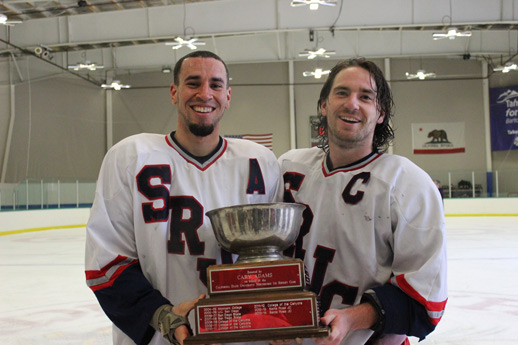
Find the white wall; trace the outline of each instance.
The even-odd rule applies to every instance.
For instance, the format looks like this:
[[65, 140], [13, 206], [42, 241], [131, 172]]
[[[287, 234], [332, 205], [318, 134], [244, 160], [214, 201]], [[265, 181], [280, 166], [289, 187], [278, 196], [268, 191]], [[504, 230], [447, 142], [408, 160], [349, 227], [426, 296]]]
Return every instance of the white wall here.
[[[491, 155], [494, 170], [500, 171], [500, 196], [507, 196], [518, 191], [513, 175], [518, 167], [518, 150], [487, 153], [485, 145], [482, 62], [474, 57], [470, 60], [452, 59], [446, 61], [430, 58], [418, 59], [390, 59], [390, 71], [395, 105], [394, 127], [396, 137], [392, 151], [410, 159], [446, 186], [448, 172], [454, 173], [451, 183], [456, 184], [462, 179], [470, 180], [472, 170], [476, 175], [476, 184], [483, 184], [483, 192], [487, 194], [486, 177], [486, 156]], [[33, 79], [43, 67], [41, 62], [28, 59], [20, 62], [22, 73], [30, 74], [32, 81], [16, 85], [16, 117], [6, 170], [6, 183], [17, 183], [26, 179], [47, 179], [96, 180], [106, 146], [105, 92], [82, 80], [72, 78], [60, 72], [52, 78]], [[256, 134], [273, 133], [273, 151], [278, 156], [290, 148], [290, 86], [294, 91], [296, 142], [298, 148], [310, 146], [310, 117], [316, 114], [317, 98], [325, 79], [304, 78], [301, 73], [319, 66], [327, 70], [336, 64], [336, 58], [323, 61], [305, 60], [293, 63], [294, 83], [289, 83], [289, 68], [287, 62], [237, 64], [229, 64], [232, 92], [232, 102], [222, 121], [221, 134]], [[139, 132], [167, 133], [176, 128], [176, 108], [171, 103], [169, 91], [172, 75], [158, 72], [116, 75], [123, 83], [129, 83], [133, 88], [113, 93], [113, 143]], [[466, 124], [466, 152], [447, 155], [412, 155], [411, 123], [462, 122]], [[6, 141], [6, 128], [9, 122], [9, 109], [1, 101], [9, 99], [6, 87], [0, 90], [0, 156], [4, 154]], [[403, 77], [406, 71], [414, 72], [419, 66], [436, 72], [440, 78], [422, 81], [408, 81]], [[518, 71], [505, 75], [495, 72], [490, 78], [490, 86], [518, 85]], [[378, 65], [384, 66], [383, 59], [374, 59]], [[454, 76], [455, 80], [441, 79]]]
[[483, 215], [483, 216], [490, 215], [505, 215], [518, 216], [518, 198], [473, 198], [463, 199], [460, 198], [456, 199], [444, 199], [445, 212], [446, 216], [476, 215], [476, 216]]

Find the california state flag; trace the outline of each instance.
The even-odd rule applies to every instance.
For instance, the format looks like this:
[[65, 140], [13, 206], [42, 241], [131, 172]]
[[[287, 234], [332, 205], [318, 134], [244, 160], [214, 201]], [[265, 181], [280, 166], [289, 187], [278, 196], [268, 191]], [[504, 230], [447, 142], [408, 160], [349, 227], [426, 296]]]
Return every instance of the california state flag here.
[[460, 153], [465, 152], [465, 141], [464, 137], [465, 127], [465, 122], [453, 122], [449, 123], [430, 123], [412, 124], [412, 136], [413, 154], [437, 154]]

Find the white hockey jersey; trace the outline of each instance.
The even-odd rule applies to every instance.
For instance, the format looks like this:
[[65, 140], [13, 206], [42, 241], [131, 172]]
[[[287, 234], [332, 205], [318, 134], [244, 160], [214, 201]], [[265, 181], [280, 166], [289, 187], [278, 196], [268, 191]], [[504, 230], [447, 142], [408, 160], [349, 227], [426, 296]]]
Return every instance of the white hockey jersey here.
[[[438, 191], [431, 179], [426, 173], [406, 158], [389, 154], [373, 153], [355, 164], [330, 171], [326, 164], [326, 155], [319, 147], [289, 151], [279, 158], [285, 182], [285, 201], [297, 202], [307, 205], [304, 222], [293, 252], [298, 257], [303, 258], [311, 281], [311, 290], [320, 295], [321, 306], [324, 311], [330, 308], [340, 309], [359, 303], [362, 295], [367, 289], [378, 287], [390, 282], [426, 308], [430, 322], [436, 325], [442, 316], [447, 299], [445, 226], [442, 202]], [[369, 330], [352, 331], [341, 344], [364, 344], [373, 333]]]
[[[99, 176], [95, 199], [87, 226], [86, 253], [86, 269], [87, 285], [98, 295], [108, 294], [108, 303], [100, 304], [114, 322], [119, 318], [128, 330], [141, 334], [149, 325], [138, 321], [140, 309], [135, 309], [133, 317], [130, 311], [116, 310], [125, 303], [112, 305], [112, 301], [125, 294], [137, 305], [143, 299], [138, 295], [141, 288], [134, 285], [128, 273], [135, 263], [139, 263], [143, 274], [149, 283], [173, 304], [191, 300], [206, 292], [206, 266], [232, 261], [231, 255], [222, 252], [214, 236], [210, 221], [205, 213], [212, 209], [241, 204], [282, 201], [282, 180], [278, 163], [272, 151], [258, 144], [243, 139], [221, 139], [218, 151], [202, 164], [193, 158], [173, 141], [171, 135], [141, 134], [124, 139], [109, 150], [103, 162]], [[135, 344], [126, 334], [114, 326], [114, 344]], [[168, 344], [157, 331], [151, 341], [151, 345]], [[152, 298], [159, 304], [163, 301]], [[147, 314], [142, 320], [151, 318]]]

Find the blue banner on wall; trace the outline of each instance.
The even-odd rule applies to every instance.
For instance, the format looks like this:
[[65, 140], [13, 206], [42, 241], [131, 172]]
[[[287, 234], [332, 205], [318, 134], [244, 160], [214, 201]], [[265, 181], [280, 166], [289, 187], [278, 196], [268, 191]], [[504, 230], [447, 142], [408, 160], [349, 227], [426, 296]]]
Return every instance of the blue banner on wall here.
[[491, 130], [491, 135], [492, 151], [509, 150], [518, 150], [518, 86], [508, 86], [510, 87], [496, 88], [490, 88], [490, 108]]

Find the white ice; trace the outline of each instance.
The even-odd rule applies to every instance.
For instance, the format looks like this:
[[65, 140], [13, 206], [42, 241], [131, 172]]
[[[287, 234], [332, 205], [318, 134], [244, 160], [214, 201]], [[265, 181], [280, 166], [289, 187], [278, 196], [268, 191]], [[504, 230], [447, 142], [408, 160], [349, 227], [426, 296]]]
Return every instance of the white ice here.
[[[0, 236], [0, 345], [111, 345], [111, 324], [100, 308], [93, 294], [85, 285], [84, 264], [84, 250], [85, 228], [70, 228], [6, 235]], [[447, 217], [449, 297], [445, 315], [434, 332], [419, 344], [424, 345], [467, 345], [518, 344], [516, 333], [518, 319], [518, 217]], [[418, 344], [416, 338], [411, 338], [412, 345]]]

